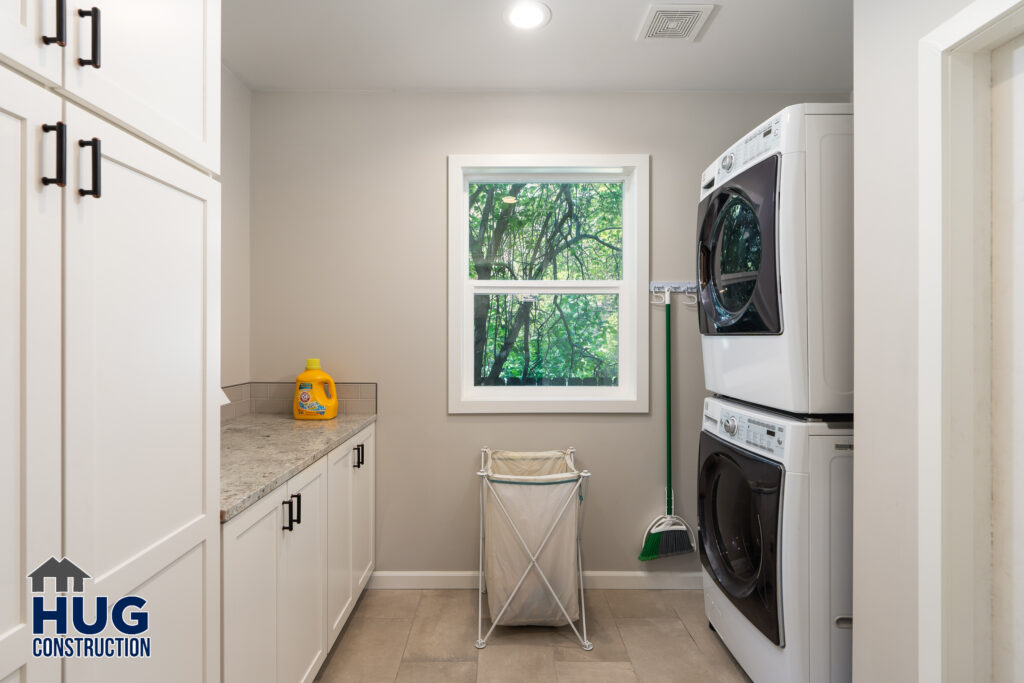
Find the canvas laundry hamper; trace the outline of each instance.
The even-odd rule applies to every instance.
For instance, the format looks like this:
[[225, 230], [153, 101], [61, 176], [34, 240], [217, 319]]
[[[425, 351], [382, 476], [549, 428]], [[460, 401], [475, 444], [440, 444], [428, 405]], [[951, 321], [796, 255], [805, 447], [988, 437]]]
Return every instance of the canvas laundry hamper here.
[[[481, 537], [479, 618], [477, 647], [484, 647], [495, 626], [535, 625], [548, 626], [570, 625], [585, 649], [593, 648], [586, 638], [580, 542], [585, 485], [590, 472], [575, 469], [574, 449], [518, 453], [484, 448], [481, 455]], [[483, 635], [483, 601], [485, 593], [492, 622], [487, 634]], [[582, 635], [575, 627], [577, 620], [582, 624]]]

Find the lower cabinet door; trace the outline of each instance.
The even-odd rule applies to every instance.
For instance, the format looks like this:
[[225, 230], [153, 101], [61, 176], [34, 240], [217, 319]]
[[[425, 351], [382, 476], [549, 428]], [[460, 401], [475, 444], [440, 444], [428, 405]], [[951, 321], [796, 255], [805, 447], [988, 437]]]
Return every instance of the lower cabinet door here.
[[[327, 483], [326, 460], [322, 458], [290, 480], [287, 485], [291, 509], [287, 506], [282, 507], [283, 515], [291, 514], [291, 530], [281, 530], [281, 543], [278, 561], [279, 572], [278, 591], [278, 636], [277, 679], [279, 683], [306, 683], [313, 680], [326, 656], [325, 614], [326, 520], [325, 508]], [[287, 519], [283, 526], [290, 526]]]
[[375, 447], [374, 428], [372, 425], [358, 436], [356, 443], [363, 446], [362, 465], [354, 470], [352, 502], [353, 528], [352, 532], [353, 546], [353, 575], [356, 596], [366, 585], [374, 569], [375, 509]]
[[352, 561], [352, 482], [356, 459], [351, 443], [346, 443], [327, 455], [327, 465], [327, 625], [328, 649], [332, 646], [344, 626], [354, 604]]
[[223, 683], [277, 683], [278, 560], [284, 523], [282, 501], [287, 499], [287, 485], [279, 488], [222, 526], [223, 550], [222, 568], [224, 613], [223, 622]]

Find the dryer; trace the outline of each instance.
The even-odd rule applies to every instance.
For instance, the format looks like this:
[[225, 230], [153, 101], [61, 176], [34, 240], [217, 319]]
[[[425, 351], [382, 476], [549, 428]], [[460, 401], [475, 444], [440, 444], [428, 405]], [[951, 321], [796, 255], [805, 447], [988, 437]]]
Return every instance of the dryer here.
[[714, 393], [798, 414], [848, 414], [853, 412], [853, 131], [852, 104], [801, 104], [786, 108], [750, 132], [717, 158], [702, 174], [698, 221], [697, 268], [701, 302], [699, 317], [706, 388]]
[[851, 422], [837, 423], [782, 414], [717, 397], [705, 400], [700, 440], [698, 488], [699, 546], [707, 618], [740, 665], [756, 683], [842, 683], [852, 678], [852, 524], [853, 431]]

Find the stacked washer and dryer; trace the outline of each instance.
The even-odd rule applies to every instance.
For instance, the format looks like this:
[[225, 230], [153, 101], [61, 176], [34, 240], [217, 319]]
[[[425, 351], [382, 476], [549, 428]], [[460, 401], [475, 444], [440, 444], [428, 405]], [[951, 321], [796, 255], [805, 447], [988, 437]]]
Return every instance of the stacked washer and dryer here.
[[787, 107], [734, 144], [702, 173], [698, 241], [699, 315], [706, 386], [715, 396], [705, 400], [700, 441], [698, 498], [701, 557], [707, 620], [755, 683], [839, 682], [851, 680], [852, 620], [853, 338], [853, 123], [851, 104], [806, 104]]

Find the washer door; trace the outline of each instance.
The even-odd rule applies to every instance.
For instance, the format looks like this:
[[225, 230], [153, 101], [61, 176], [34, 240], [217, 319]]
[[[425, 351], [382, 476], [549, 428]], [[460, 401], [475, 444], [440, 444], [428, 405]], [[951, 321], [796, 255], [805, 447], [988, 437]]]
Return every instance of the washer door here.
[[775, 154], [740, 174], [704, 199], [699, 206], [700, 231], [698, 249], [698, 270], [702, 308], [700, 327], [702, 334], [781, 334], [776, 261], [776, 194], [779, 157]]
[[780, 578], [778, 548], [784, 470], [781, 465], [729, 444], [706, 432], [702, 432], [700, 442], [700, 466], [698, 493], [701, 562], [716, 583], [744, 615], [767, 637], [777, 645], [784, 646], [779, 585]]

